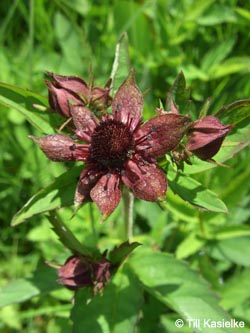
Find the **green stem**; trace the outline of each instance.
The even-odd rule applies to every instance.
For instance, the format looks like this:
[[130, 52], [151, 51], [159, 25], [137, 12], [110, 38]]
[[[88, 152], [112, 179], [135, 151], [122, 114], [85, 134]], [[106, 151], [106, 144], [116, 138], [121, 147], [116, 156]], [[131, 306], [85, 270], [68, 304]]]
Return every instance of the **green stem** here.
[[124, 215], [125, 231], [125, 240], [131, 241], [131, 239], [133, 235], [133, 213], [134, 201], [134, 197], [132, 193], [126, 188], [124, 188], [123, 191], [123, 211]]
[[89, 210], [91, 225], [92, 233], [95, 238], [97, 237], [97, 234], [95, 226], [95, 220], [93, 212], [93, 205], [91, 202], [89, 205]]
[[81, 254], [85, 256], [91, 256], [91, 253], [89, 249], [80, 243], [76, 237], [73, 234], [66, 226], [61, 219], [59, 215], [56, 211], [51, 211], [47, 217], [51, 224], [52, 224], [53, 228], [52, 230], [56, 233], [59, 238], [59, 239], [64, 245], [66, 247], [72, 251], [73, 253], [77, 253]]

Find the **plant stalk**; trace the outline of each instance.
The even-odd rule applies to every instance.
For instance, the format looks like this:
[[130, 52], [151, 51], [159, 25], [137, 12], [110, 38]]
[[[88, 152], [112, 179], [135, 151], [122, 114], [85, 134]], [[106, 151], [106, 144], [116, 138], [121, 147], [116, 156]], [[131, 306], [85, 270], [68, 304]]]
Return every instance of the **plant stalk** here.
[[125, 235], [125, 240], [127, 240], [130, 242], [133, 236], [133, 217], [134, 199], [134, 195], [126, 188], [124, 188], [123, 191], [123, 213], [124, 217]]

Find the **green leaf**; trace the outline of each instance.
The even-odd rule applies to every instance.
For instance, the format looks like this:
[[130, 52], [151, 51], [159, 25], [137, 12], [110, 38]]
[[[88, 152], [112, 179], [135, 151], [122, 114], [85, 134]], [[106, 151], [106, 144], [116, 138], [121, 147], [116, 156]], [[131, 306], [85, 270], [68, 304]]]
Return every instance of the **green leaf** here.
[[[229, 319], [229, 315], [218, 305], [218, 299], [206, 281], [202, 279], [198, 273], [192, 270], [184, 263], [176, 259], [172, 256], [168, 254], [159, 252], [141, 246], [129, 259], [128, 263], [133, 269], [145, 288], [150, 293], [163, 303], [178, 313], [183, 320], [192, 320], [196, 319], [200, 320], [201, 328], [197, 328], [196, 332], [204, 332], [202, 324], [205, 319], [218, 320]], [[232, 329], [222, 328], [224, 329], [216, 328], [216, 333], [231, 333]], [[214, 328], [206, 328], [206, 333], [210, 332], [214, 332]]]
[[243, 236], [245, 237], [236, 237], [227, 239], [223, 239], [213, 243], [210, 246], [210, 255], [217, 259], [221, 260], [225, 260], [240, 265], [248, 267], [250, 267], [250, 237]]
[[196, 2], [192, 3], [192, 6], [188, 6], [186, 11], [184, 17], [183, 17], [185, 21], [191, 21], [193, 22], [197, 20], [203, 13], [207, 8], [210, 8], [211, 4], [215, 1], [213, 0], [205, 0], [203, 1], [194, 1]]
[[179, 196], [176, 195], [171, 188], [172, 187], [168, 187], [167, 194], [167, 209], [170, 211], [176, 216], [177, 220], [181, 220], [185, 221], [189, 223], [194, 223], [198, 222], [198, 212], [196, 208], [184, 200]]
[[55, 179], [55, 181], [37, 193], [16, 213], [12, 220], [11, 225], [14, 226], [22, 223], [29, 218], [35, 215], [53, 210], [59, 208], [67, 206], [73, 205], [74, 197], [75, 190], [77, 185], [77, 178], [83, 168], [78, 166], [71, 169], [67, 171], [63, 174]]
[[73, 324], [73, 332], [82, 332], [84, 327], [84, 332], [104, 333], [102, 332], [115, 333], [120, 333], [122, 332], [131, 333], [135, 332], [135, 327], [142, 301], [142, 289], [137, 278], [125, 264], [116, 273], [111, 282], [106, 285], [103, 296], [99, 294], [93, 297], [89, 289], [83, 289], [77, 293], [74, 306], [72, 310], [71, 317]]
[[172, 111], [175, 106], [184, 114], [187, 111], [185, 111], [189, 105], [190, 90], [186, 88], [186, 82], [185, 77], [182, 71], [177, 75], [177, 76], [173, 84], [167, 94], [166, 105], [166, 111]]
[[197, 236], [195, 232], [192, 232], [179, 244], [176, 251], [176, 255], [177, 259], [183, 259], [197, 252], [204, 246], [205, 242], [205, 241]]
[[250, 10], [245, 9], [247, 8], [242, 8], [239, 7], [235, 8], [235, 10], [240, 16], [249, 21], [250, 21]]
[[[212, 239], [225, 239], [239, 237], [246, 236], [250, 236], [250, 230], [249, 226], [245, 225], [224, 225], [226, 226], [214, 227], [213, 229], [212, 225], [210, 228], [211, 236]], [[206, 238], [211, 238], [208, 236], [206, 236]]]
[[176, 173], [173, 169], [169, 168], [168, 173], [168, 179], [169, 185], [174, 193], [178, 194], [182, 199], [188, 202], [193, 205], [209, 211], [216, 212], [220, 212], [227, 213], [228, 211], [226, 206], [223, 201], [219, 199], [217, 195], [213, 192], [205, 187], [200, 183], [194, 179], [190, 177], [185, 175], [179, 171]]
[[226, 106], [222, 106], [215, 114], [216, 118], [217, 117], [226, 124], [230, 124], [234, 126], [238, 126], [239, 124], [240, 123], [246, 120], [250, 123], [250, 99], [245, 99], [247, 100], [238, 100]]
[[223, 63], [218, 64], [213, 67], [211, 71], [211, 76], [214, 78], [212, 79], [219, 78], [243, 71], [247, 72], [249, 70], [250, 62], [250, 57], [245, 57], [241, 56], [243, 57], [233, 57], [224, 61]]
[[38, 295], [39, 293], [39, 289], [33, 285], [30, 281], [23, 279], [19, 279], [10, 282], [4, 287], [0, 290], [0, 307], [2, 307], [10, 304], [22, 302], [31, 298]]
[[110, 261], [114, 264], [119, 264], [123, 261], [124, 261], [127, 256], [137, 247], [142, 244], [136, 242], [130, 243], [127, 241], [126, 241], [113, 249], [110, 253], [109, 256]]
[[214, 65], [221, 63], [231, 51], [235, 43], [236, 38], [231, 37], [224, 41], [220, 43], [208, 51], [202, 60], [202, 62], [201, 67], [202, 71], [209, 73], [212, 69]]
[[198, 24], [208, 26], [224, 23], [222, 22], [235, 22], [237, 21], [236, 16], [232, 8], [229, 8], [231, 7], [220, 4], [216, 4], [216, 2], [213, 6], [209, 7], [209, 10], [202, 16], [197, 19]]
[[29, 122], [41, 132], [46, 134], [50, 134], [55, 132], [55, 128], [59, 123], [59, 119], [57, 115], [35, 109], [33, 104], [41, 105], [47, 107], [48, 105], [47, 98], [29, 90], [18, 87], [0, 82], [0, 104], [16, 110], [22, 114]]
[[20, 279], [12, 281], [2, 288], [0, 290], [0, 307], [15, 303], [19, 303], [29, 299], [40, 294], [44, 294], [56, 289], [61, 288], [61, 286], [56, 283], [57, 276], [56, 274], [56, 270], [48, 266], [44, 265], [37, 269], [34, 275], [31, 279]]
[[223, 298], [221, 302], [221, 305], [227, 310], [237, 306], [238, 305], [242, 304], [245, 300], [249, 299], [250, 281], [249, 277], [250, 275], [250, 269], [248, 268], [240, 272], [236, 273], [227, 283], [223, 285], [221, 292], [221, 294]]
[[111, 89], [116, 91], [118, 88], [123, 82], [127, 77], [131, 67], [130, 62], [128, 39], [127, 33], [123, 33], [119, 39], [117, 44], [116, 45], [115, 57], [113, 63], [111, 75], [112, 83]]

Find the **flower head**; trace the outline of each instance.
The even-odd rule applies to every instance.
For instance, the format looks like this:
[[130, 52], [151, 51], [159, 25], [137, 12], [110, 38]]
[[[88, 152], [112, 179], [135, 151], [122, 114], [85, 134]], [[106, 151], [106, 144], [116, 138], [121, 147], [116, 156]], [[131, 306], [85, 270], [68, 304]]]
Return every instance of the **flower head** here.
[[61, 134], [50, 135], [43, 138], [32, 138], [50, 159], [56, 161], [83, 161], [86, 165], [81, 174], [75, 195], [75, 204], [80, 205], [89, 199], [96, 202], [104, 218], [110, 215], [117, 206], [121, 197], [121, 187], [122, 183], [129, 187], [136, 197], [149, 201], [164, 200], [167, 189], [167, 182], [164, 174], [157, 166], [156, 159], [171, 151], [179, 144], [186, 131], [189, 118], [176, 113], [167, 113], [158, 115], [142, 124], [142, 117], [143, 97], [134, 80], [134, 73], [132, 72], [118, 90], [112, 102], [112, 114], [105, 113], [99, 120], [91, 110], [77, 100], [70, 104], [69, 112], [76, 128], [74, 132], [77, 141]]
[[187, 143], [187, 149], [194, 154], [199, 158], [203, 160], [207, 160], [212, 158], [219, 150], [221, 146], [226, 135], [231, 131], [232, 127], [231, 125], [225, 125], [221, 124], [219, 120], [214, 116], [207, 116], [194, 122], [190, 127], [187, 134], [188, 138]]

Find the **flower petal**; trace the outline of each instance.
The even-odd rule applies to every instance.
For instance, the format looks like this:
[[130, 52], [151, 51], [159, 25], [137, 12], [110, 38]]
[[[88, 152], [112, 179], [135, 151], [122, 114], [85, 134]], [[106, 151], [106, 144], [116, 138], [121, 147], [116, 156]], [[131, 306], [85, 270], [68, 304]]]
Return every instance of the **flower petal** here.
[[[192, 148], [192, 141], [188, 142], [187, 147], [188, 150], [194, 154], [199, 158], [203, 160], [208, 160], [212, 158], [213, 156], [217, 154], [217, 153], [220, 149], [224, 139], [224, 137], [221, 137], [207, 144], [206, 144], [199, 148]], [[201, 139], [201, 137], [198, 138]], [[206, 139], [205, 137], [204, 140]]]
[[54, 84], [55, 84], [59, 87], [66, 89], [77, 94], [85, 96], [89, 94], [89, 89], [87, 83], [82, 79], [76, 76], [68, 76], [58, 75], [54, 73], [48, 72], [47, 71], [47, 75], [51, 77], [54, 81], [55, 80]]
[[233, 127], [230, 125], [224, 125], [214, 116], [210, 115], [200, 119], [194, 122], [190, 128], [191, 131], [196, 130], [194, 131], [199, 131], [206, 133], [216, 133], [216, 134], [220, 133], [223, 135], [228, 132]]
[[124, 175], [122, 176], [122, 180], [126, 186], [128, 186], [136, 197], [148, 201], [161, 201], [165, 200], [165, 197], [167, 189], [167, 181], [164, 173], [158, 168], [157, 168], [155, 164], [150, 164], [146, 163], [143, 165], [140, 161], [140, 164], [134, 161], [130, 160], [127, 163], [126, 169]]
[[112, 109], [113, 115], [115, 119], [121, 121], [125, 124], [129, 125], [132, 131], [137, 127], [141, 120], [142, 115], [143, 99], [142, 94], [136, 85], [134, 77], [134, 73], [131, 71], [128, 77], [119, 88], [116, 94], [112, 103]]
[[189, 123], [189, 118], [178, 114], [168, 113], [169, 114], [160, 115], [153, 118], [148, 121], [137, 130], [134, 135], [135, 140], [136, 150], [142, 152], [145, 157], [152, 157], [154, 158], [162, 156], [177, 146], [186, 132], [188, 123]]
[[104, 216], [103, 216], [102, 220], [104, 220], [112, 213], [119, 203], [120, 201], [121, 196], [121, 192], [119, 187], [120, 181], [119, 175], [115, 174], [107, 174], [102, 176], [93, 189], [91, 190], [90, 195], [92, 199], [97, 205], [101, 212]]
[[88, 200], [89, 198], [90, 200], [90, 190], [94, 187], [101, 176], [99, 173], [95, 173], [91, 168], [86, 168], [81, 172], [80, 177], [80, 179], [77, 186], [75, 193], [74, 202], [75, 207], [81, 206], [83, 202]]
[[38, 144], [40, 148], [46, 155], [50, 159], [54, 161], [67, 161], [86, 160], [89, 154], [88, 151], [88, 145], [78, 144], [73, 141], [70, 137], [60, 134], [54, 134], [52, 135], [48, 135], [42, 138], [38, 138], [33, 136], [29, 136], [34, 142]]
[[60, 88], [62, 87], [57, 87], [54, 83], [47, 81], [45, 81], [46, 84], [48, 88], [49, 96], [49, 103], [52, 111], [58, 112], [61, 115], [65, 117], [70, 117], [69, 99], [70, 100], [74, 100], [74, 101], [79, 103], [81, 100], [71, 92], [70, 92], [65, 89]]
[[98, 124], [98, 120], [93, 113], [89, 109], [84, 106], [78, 105], [71, 105], [71, 102], [70, 105], [70, 112], [72, 116], [74, 124], [77, 130], [75, 132], [78, 138], [88, 142], [90, 142], [90, 138], [95, 128]]

